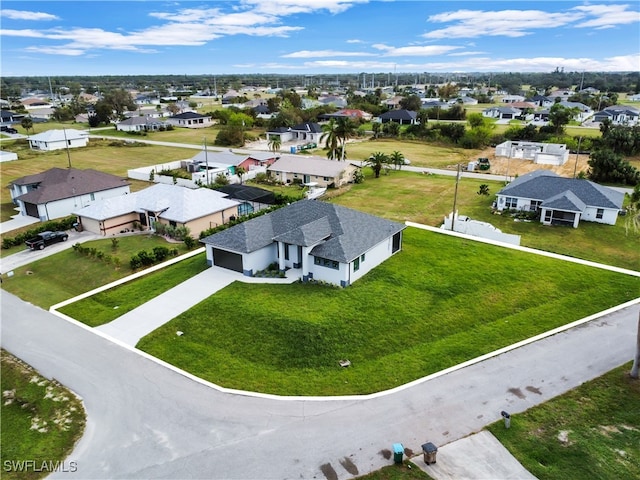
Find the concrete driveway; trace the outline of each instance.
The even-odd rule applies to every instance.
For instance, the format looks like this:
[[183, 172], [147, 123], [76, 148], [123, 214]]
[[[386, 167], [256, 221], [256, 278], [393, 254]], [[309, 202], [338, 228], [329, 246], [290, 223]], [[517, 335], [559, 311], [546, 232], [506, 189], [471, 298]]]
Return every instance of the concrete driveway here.
[[[66, 321], [1, 291], [1, 345], [39, 370], [45, 377], [54, 377], [83, 397], [89, 418], [86, 432], [67, 461], [78, 461], [77, 473], [55, 473], [51, 478], [136, 478], [281, 479], [288, 478], [345, 479], [371, 472], [393, 462], [389, 457], [392, 444], [400, 441], [419, 464], [421, 444], [430, 441], [441, 447], [481, 430], [486, 425], [499, 419], [502, 409], [512, 413], [512, 422], [517, 422], [517, 413], [545, 401], [630, 360], [634, 354], [638, 307], [637, 303], [570, 330], [477, 363], [436, 374], [380, 395], [333, 398], [285, 398], [250, 394], [218, 388], [123, 345], [116, 344], [88, 327]], [[447, 455], [443, 455], [438, 464], [443, 468]]]
[[69, 239], [65, 242], [58, 243], [48, 246], [42, 250], [38, 250], [32, 251], [27, 248], [17, 253], [1, 258], [0, 259], [0, 273], [5, 274], [15, 269], [64, 250], [71, 248], [76, 243], [81, 243], [92, 240], [100, 239], [105, 237], [88, 232], [77, 232], [73, 230], [68, 231]]

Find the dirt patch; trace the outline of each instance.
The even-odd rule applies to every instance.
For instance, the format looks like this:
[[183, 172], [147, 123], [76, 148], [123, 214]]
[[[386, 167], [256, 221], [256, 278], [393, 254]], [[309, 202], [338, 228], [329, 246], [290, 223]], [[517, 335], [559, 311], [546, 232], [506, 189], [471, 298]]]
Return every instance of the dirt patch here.
[[526, 397], [522, 392], [520, 388], [509, 388], [508, 391], [510, 393], [521, 399], [525, 399]]
[[529, 160], [525, 160], [501, 157], [495, 157], [495, 148], [491, 147], [486, 149], [476, 156], [468, 160], [473, 161], [479, 158], [489, 158], [492, 167], [486, 173], [509, 176], [522, 175], [535, 170], [544, 169], [550, 170], [563, 177], [574, 177], [574, 172], [577, 174], [582, 171], [586, 173], [589, 167], [588, 164], [589, 154], [570, 154], [567, 162], [563, 165], [559, 166], [536, 164]]
[[320, 466], [320, 469], [325, 476], [327, 480], [338, 480], [338, 476], [336, 472], [329, 462]]
[[541, 395], [541, 391], [539, 388], [531, 386], [527, 386], [525, 389], [530, 392], [540, 395]]
[[411, 458], [415, 455], [412, 449], [408, 448], [405, 448], [404, 450], [404, 454], [409, 458]]
[[563, 430], [558, 433], [558, 434], [557, 438], [562, 445], [564, 446], [568, 446], [572, 444], [573, 442], [572, 443], [569, 439], [570, 430]]
[[620, 430], [615, 426], [606, 426], [600, 425], [599, 428], [601, 433], [606, 436], [608, 437], [610, 433], [620, 433]]
[[387, 461], [388, 460], [390, 459], [392, 454], [391, 450], [387, 449], [384, 449], [379, 452], [379, 454], [384, 457]]
[[352, 475], [358, 475], [359, 472], [357, 467], [348, 457], [344, 457], [340, 462], [341, 466], [346, 470]]

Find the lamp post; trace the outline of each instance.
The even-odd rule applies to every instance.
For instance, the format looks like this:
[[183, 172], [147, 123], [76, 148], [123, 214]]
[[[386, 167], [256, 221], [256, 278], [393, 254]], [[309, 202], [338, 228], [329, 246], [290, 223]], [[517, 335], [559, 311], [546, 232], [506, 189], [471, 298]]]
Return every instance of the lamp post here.
[[455, 218], [456, 214], [457, 197], [458, 191], [458, 186], [460, 178], [460, 165], [458, 162], [457, 167], [457, 171], [455, 187], [453, 209], [452, 214], [451, 231], [454, 231]]
[[577, 150], [575, 162], [574, 167], [574, 172], [573, 176], [574, 180], [576, 178], [577, 166], [579, 156], [582, 137], [579, 137], [578, 147]]

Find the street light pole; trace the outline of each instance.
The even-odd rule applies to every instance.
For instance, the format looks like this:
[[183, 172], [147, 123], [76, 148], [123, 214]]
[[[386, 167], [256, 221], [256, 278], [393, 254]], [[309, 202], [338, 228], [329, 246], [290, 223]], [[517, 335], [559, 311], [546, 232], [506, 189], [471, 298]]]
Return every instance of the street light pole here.
[[457, 197], [458, 191], [458, 186], [460, 178], [460, 165], [458, 162], [457, 167], [457, 171], [455, 187], [453, 209], [452, 214], [451, 231], [454, 231], [455, 218], [456, 214]]
[[575, 162], [574, 167], [574, 172], [573, 176], [574, 180], [576, 178], [577, 166], [579, 156], [582, 137], [579, 137], [578, 147], [577, 150]]

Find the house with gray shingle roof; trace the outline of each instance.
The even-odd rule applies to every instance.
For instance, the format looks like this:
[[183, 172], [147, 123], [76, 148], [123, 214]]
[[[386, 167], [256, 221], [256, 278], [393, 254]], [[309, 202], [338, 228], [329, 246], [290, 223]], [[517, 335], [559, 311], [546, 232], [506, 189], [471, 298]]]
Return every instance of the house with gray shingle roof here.
[[229, 199], [227, 194], [206, 188], [192, 189], [175, 185], [158, 184], [127, 195], [109, 198], [74, 211], [83, 229], [101, 235], [111, 235], [134, 228], [134, 222], [151, 231], [155, 222], [176, 227], [187, 227], [191, 235], [196, 237], [204, 230], [226, 223], [232, 218], [238, 215], [238, 201]]
[[37, 134], [28, 136], [29, 144], [32, 150], [50, 151], [62, 149], [83, 147], [87, 146], [88, 140], [88, 135], [86, 132], [74, 129], [53, 129]]
[[513, 210], [539, 212], [541, 222], [546, 225], [568, 225], [577, 228], [580, 220], [615, 225], [619, 213], [622, 207], [624, 197], [623, 193], [587, 180], [561, 177], [551, 171], [545, 170], [537, 170], [517, 178], [497, 193], [496, 209], [500, 211]]
[[394, 254], [401, 250], [402, 235], [405, 225], [337, 205], [315, 200], [302, 200], [265, 215], [249, 220], [201, 240], [206, 245], [206, 256], [208, 264], [230, 269], [251, 276], [275, 262], [281, 271], [296, 269], [300, 271], [300, 277], [303, 281], [316, 280], [343, 286], [348, 286]]
[[104, 199], [128, 194], [130, 191], [129, 184], [124, 178], [91, 169], [82, 170], [71, 168], [53, 168], [40, 173], [19, 178], [11, 182], [9, 186], [13, 203], [19, 207], [21, 214], [38, 218], [45, 221], [70, 215], [74, 210]]

